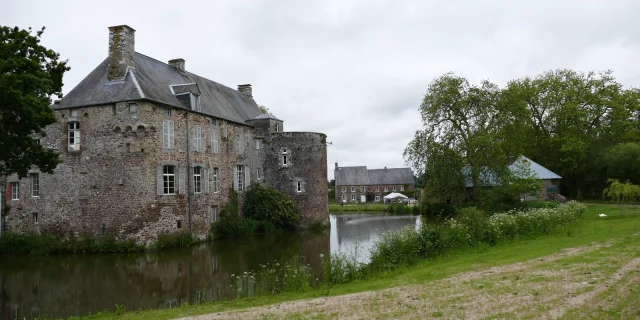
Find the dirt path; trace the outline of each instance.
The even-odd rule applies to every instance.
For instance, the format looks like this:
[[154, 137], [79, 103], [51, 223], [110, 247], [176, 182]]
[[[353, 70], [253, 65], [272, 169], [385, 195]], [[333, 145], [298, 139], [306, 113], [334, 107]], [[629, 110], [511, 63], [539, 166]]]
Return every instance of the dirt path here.
[[[510, 318], [537, 318], [556, 319], [565, 316], [567, 312], [593, 302], [599, 296], [623, 282], [638, 281], [639, 274], [632, 271], [640, 269], [639, 248], [623, 251], [610, 249], [611, 243], [601, 245], [594, 245], [568, 249], [555, 254], [520, 263], [489, 268], [484, 270], [458, 274], [446, 279], [415, 285], [337, 296], [287, 302], [274, 305], [185, 318], [190, 320], [219, 319], [289, 319], [306, 318], [373, 319], [412, 319], [435, 318], [459, 319]], [[640, 314], [640, 306], [633, 302], [625, 309], [628, 314]]]

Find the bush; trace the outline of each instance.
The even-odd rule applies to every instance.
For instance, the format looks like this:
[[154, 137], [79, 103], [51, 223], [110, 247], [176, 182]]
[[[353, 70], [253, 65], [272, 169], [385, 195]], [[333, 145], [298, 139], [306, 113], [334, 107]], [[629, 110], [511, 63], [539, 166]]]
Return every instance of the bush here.
[[157, 249], [177, 248], [182, 247], [186, 247], [191, 245], [197, 242], [197, 239], [187, 232], [183, 232], [179, 233], [170, 233], [160, 234], [155, 242], [154, 241], [153, 247]]
[[393, 214], [404, 215], [408, 214], [412, 214], [413, 212], [412, 208], [408, 206], [405, 204], [400, 203], [396, 203], [387, 207], [386, 210], [387, 211]]
[[370, 265], [372, 269], [381, 270], [390, 269], [396, 266], [405, 265], [412, 265], [424, 256], [424, 246], [420, 234], [410, 227], [407, 227], [399, 231], [383, 234], [376, 246], [372, 249]]
[[145, 250], [145, 246], [138, 245], [132, 240], [119, 241], [113, 237], [107, 236], [96, 238], [87, 237], [77, 238], [73, 237], [69, 239], [65, 240], [49, 235], [23, 234], [7, 232], [0, 235], [0, 254], [11, 253], [38, 254], [88, 253], [118, 253], [142, 251]]
[[482, 242], [486, 241], [485, 235], [487, 224], [487, 216], [485, 212], [481, 210], [476, 207], [469, 207], [458, 210], [456, 216], [456, 220], [465, 225], [468, 231], [470, 237], [469, 239], [469, 243], [471, 246], [475, 246]]
[[439, 218], [444, 218], [451, 217], [455, 212], [455, 208], [452, 204], [442, 203], [431, 203], [427, 201], [422, 201], [420, 208], [420, 214], [426, 217]]
[[250, 219], [244, 219], [237, 217], [233, 217], [229, 216], [229, 217], [222, 218], [218, 221], [213, 223], [211, 227], [211, 232], [214, 238], [220, 238], [237, 237], [249, 235], [253, 234], [258, 232], [258, 222], [254, 220]]
[[272, 187], [264, 187], [254, 182], [249, 188], [245, 196], [245, 201], [243, 210], [245, 218], [268, 222], [272, 224], [277, 228], [288, 229], [292, 229], [297, 225], [300, 218], [300, 214], [294, 201], [284, 193]]
[[484, 212], [474, 207], [460, 209], [455, 219], [448, 219], [445, 223], [437, 225], [424, 224], [420, 232], [410, 228], [406, 228], [399, 232], [384, 234], [371, 251], [371, 260], [370, 267], [375, 270], [386, 270], [401, 266], [413, 264], [422, 259], [433, 258], [451, 251], [466, 247], [475, 246], [485, 243], [491, 245], [507, 240], [536, 237], [573, 224], [578, 220], [586, 208], [583, 204], [573, 201], [556, 208], [539, 208], [524, 210], [512, 210], [487, 217]]

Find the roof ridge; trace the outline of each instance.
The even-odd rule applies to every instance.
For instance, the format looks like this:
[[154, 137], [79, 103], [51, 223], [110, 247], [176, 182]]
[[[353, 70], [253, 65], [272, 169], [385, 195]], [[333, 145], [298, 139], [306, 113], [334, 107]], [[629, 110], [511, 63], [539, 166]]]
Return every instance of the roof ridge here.
[[[250, 97], [250, 96], [238, 90], [223, 84], [210, 79], [200, 75], [194, 73], [187, 70], [185, 70], [184, 73], [188, 73], [194, 76], [211, 82], [231, 90], [233, 90], [239, 93], [241, 93], [248, 97]], [[159, 62], [169, 67], [173, 68], [171, 65], [166, 62], [162, 61], [139, 52], [135, 51], [134, 53], [138, 54], [149, 59]]]

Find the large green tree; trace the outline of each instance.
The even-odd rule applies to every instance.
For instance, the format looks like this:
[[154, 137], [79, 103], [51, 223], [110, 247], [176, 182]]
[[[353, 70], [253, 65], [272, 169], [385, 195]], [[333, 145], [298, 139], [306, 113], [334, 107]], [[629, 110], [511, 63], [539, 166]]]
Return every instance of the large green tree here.
[[[505, 114], [501, 111], [499, 102], [500, 90], [496, 85], [487, 81], [482, 81], [480, 85], [471, 85], [467, 79], [448, 73], [434, 80], [429, 86], [419, 109], [424, 127], [422, 130], [417, 131], [414, 137], [405, 150], [404, 154], [406, 161], [421, 173], [426, 173], [425, 188], [437, 187], [439, 191], [434, 190], [428, 191], [434, 199], [442, 199], [447, 190], [458, 190], [464, 187], [460, 166], [466, 166], [466, 173], [477, 188], [491, 183], [492, 179], [503, 176], [506, 172], [506, 157], [499, 128]], [[458, 199], [458, 192], [452, 196]], [[443, 179], [437, 182], [433, 179]]]
[[58, 154], [54, 151], [44, 147], [39, 143], [40, 139], [45, 136], [44, 128], [56, 121], [54, 113], [50, 107], [52, 96], [62, 97], [63, 73], [69, 70], [66, 61], [60, 61], [59, 54], [50, 49], [44, 47], [40, 43], [44, 28], [33, 34], [31, 28], [27, 30], [22, 30], [17, 27], [0, 26], [0, 175], [9, 175], [15, 173], [22, 177], [26, 176], [29, 169], [35, 166], [44, 172], [52, 172], [59, 162]]
[[610, 71], [598, 73], [593, 72], [585, 73], [562, 69], [547, 72], [533, 78], [527, 77], [510, 82], [501, 94], [502, 104], [509, 106], [510, 121], [505, 124], [503, 129], [509, 133], [503, 135], [511, 149], [516, 153], [522, 153], [562, 176], [561, 185], [562, 192], [573, 198], [598, 195], [604, 187], [606, 179], [603, 174], [602, 166], [604, 152], [613, 145], [621, 142], [636, 141], [640, 136], [637, 122], [640, 103], [640, 92], [636, 89], [625, 89], [615, 79]]

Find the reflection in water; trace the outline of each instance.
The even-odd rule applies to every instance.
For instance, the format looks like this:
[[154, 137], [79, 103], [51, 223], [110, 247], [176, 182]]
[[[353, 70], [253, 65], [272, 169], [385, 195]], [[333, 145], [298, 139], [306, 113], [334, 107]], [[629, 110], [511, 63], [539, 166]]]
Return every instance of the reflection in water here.
[[408, 225], [420, 226], [420, 217], [349, 214], [330, 217], [331, 227], [329, 234], [280, 234], [221, 240], [187, 249], [142, 254], [110, 255], [21, 256], [6, 255], [0, 256], [0, 320], [31, 319], [44, 315], [63, 317], [93, 313], [104, 310], [114, 310], [116, 305], [125, 306], [127, 310], [176, 307], [186, 302], [194, 303], [229, 299], [230, 274], [258, 269], [260, 264], [277, 261], [281, 263], [295, 256], [304, 256], [317, 274], [321, 274], [320, 254], [334, 253], [341, 250], [349, 252], [358, 247], [360, 261], [366, 262], [371, 246], [383, 232], [400, 229]]
[[367, 263], [370, 257], [370, 251], [383, 233], [401, 229], [407, 226], [414, 226], [418, 229], [421, 225], [421, 216], [388, 216], [377, 214], [348, 214], [346, 215], [331, 215], [331, 232], [330, 245], [331, 253], [343, 252], [350, 255], [355, 254], [359, 262]]

